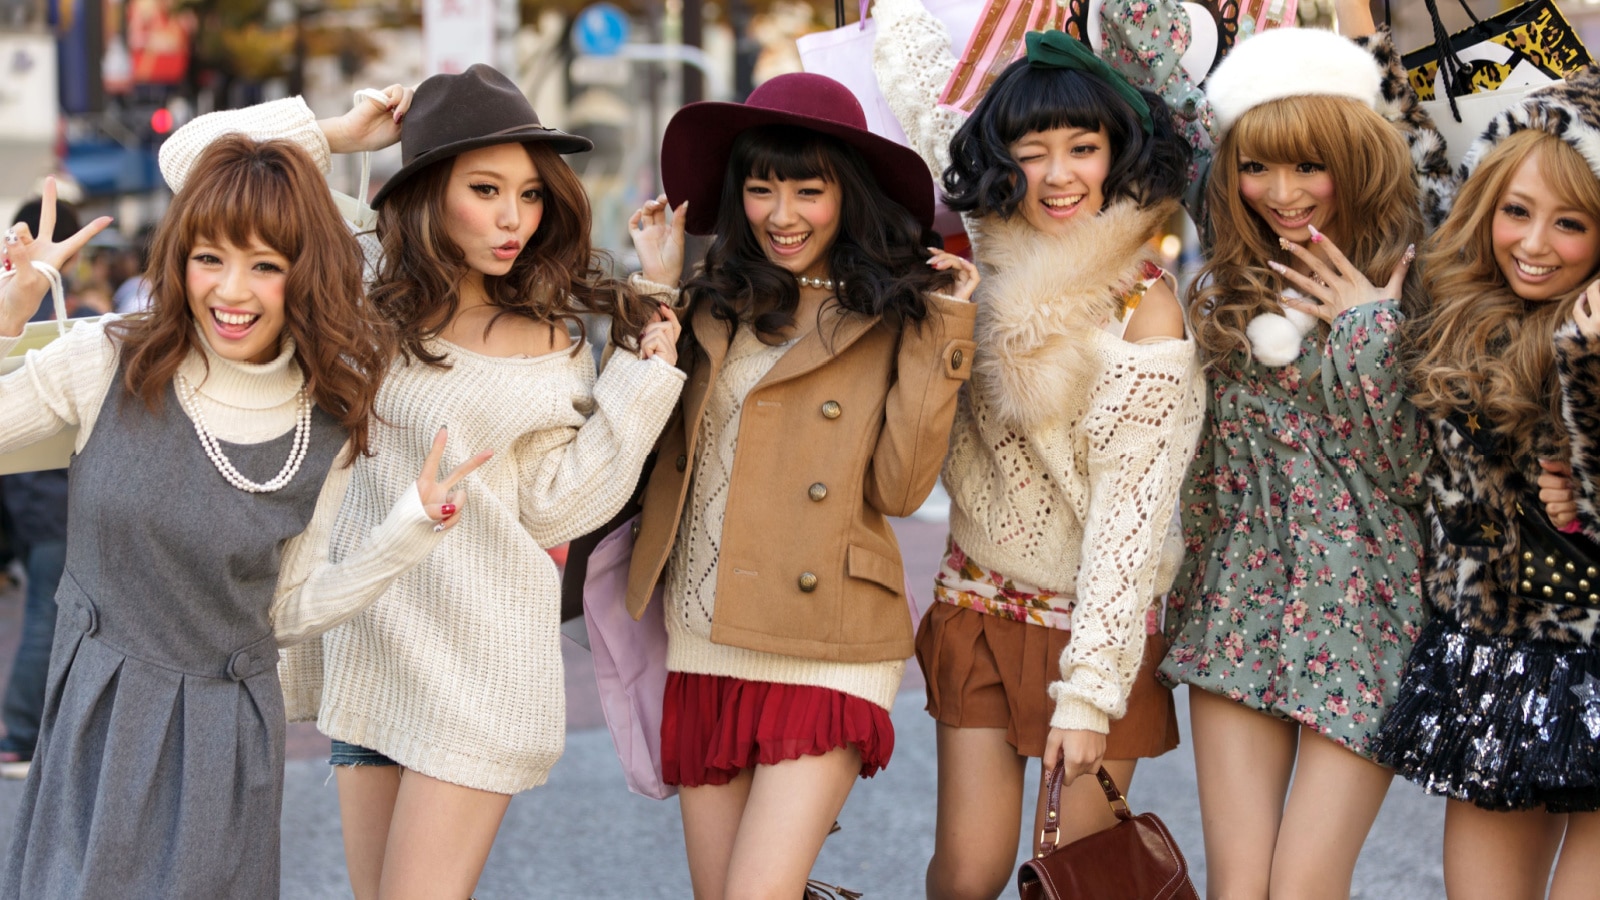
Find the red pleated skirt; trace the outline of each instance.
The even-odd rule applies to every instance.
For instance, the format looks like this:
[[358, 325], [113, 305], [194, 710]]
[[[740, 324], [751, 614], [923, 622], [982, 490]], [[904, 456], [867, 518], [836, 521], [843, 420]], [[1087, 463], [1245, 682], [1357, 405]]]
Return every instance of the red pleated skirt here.
[[871, 777], [886, 765], [894, 748], [894, 730], [886, 710], [866, 700], [826, 688], [752, 681], [731, 677], [669, 672], [665, 690], [662, 727], [662, 765], [664, 782], [681, 787], [728, 784], [741, 770], [811, 755], [821, 755], [843, 747], [855, 747], [862, 756], [861, 777]]

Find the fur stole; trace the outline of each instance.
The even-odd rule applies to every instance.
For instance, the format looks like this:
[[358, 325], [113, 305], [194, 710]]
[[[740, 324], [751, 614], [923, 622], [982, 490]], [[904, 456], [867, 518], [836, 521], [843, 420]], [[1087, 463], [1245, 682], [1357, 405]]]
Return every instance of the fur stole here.
[[1154, 256], [1148, 242], [1178, 207], [1176, 200], [1143, 209], [1123, 199], [1063, 235], [1046, 235], [1036, 230], [1017, 213], [1007, 220], [991, 215], [968, 223], [982, 279], [976, 291], [977, 312], [974, 386], [993, 413], [1011, 427], [1027, 430], [1053, 421], [1075, 405], [1073, 400], [1087, 395], [1100, 367], [1094, 348], [1096, 334], [1119, 309], [1121, 298], [1141, 280], [1142, 263]]

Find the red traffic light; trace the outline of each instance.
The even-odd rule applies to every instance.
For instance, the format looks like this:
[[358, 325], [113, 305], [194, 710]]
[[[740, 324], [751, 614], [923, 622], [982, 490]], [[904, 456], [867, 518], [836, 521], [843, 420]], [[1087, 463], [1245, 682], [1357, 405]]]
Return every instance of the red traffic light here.
[[150, 118], [150, 127], [154, 133], [164, 135], [172, 131], [174, 124], [173, 114], [165, 107], [153, 111]]

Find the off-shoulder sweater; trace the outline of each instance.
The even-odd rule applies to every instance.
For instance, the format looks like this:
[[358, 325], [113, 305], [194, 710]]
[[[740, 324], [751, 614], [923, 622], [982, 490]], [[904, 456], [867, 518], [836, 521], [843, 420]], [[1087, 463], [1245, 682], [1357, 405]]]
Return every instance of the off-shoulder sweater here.
[[[980, 564], [1074, 598], [1071, 640], [1060, 662], [1061, 679], [1049, 688], [1056, 703], [1052, 727], [1103, 732], [1122, 714], [1142, 657], [1145, 611], [1170, 585], [1182, 551], [1172, 536], [1177, 494], [1203, 420], [1203, 384], [1191, 340], [1130, 343], [1104, 329], [1118, 301], [1139, 278], [1148, 240], [1175, 205], [1141, 209], [1121, 201], [1061, 237], [1046, 236], [1016, 218], [964, 217], [982, 279], [978, 289], [977, 358], [970, 387], [962, 392], [943, 477], [952, 499], [951, 530], [954, 541]], [[966, 116], [936, 101], [955, 64], [946, 28], [916, 0], [878, 0], [875, 67], [880, 87], [913, 147], [936, 173], [948, 167], [950, 140]]]

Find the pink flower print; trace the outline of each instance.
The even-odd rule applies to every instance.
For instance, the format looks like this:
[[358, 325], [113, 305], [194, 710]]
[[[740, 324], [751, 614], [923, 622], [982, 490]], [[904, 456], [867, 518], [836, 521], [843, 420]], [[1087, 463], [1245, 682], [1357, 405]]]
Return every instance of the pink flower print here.
[[1241, 634], [1234, 632], [1228, 634], [1223, 638], [1222, 649], [1229, 660], [1236, 664], [1242, 663], [1245, 655], [1244, 638]]
[[1324, 707], [1336, 717], [1343, 717], [1349, 714], [1348, 702], [1341, 692], [1337, 692], [1331, 693], [1325, 702]]
[[1292, 631], [1296, 631], [1304, 624], [1307, 607], [1304, 601], [1297, 599], [1293, 603], [1286, 605], [1282, 620], [1284, 627]]
[[1326, 675], [1328, 670], [1328, 656], [1327, 651], [1323, 651], [1307, 662], [1306, 667], [1309, 672], [1319, 676]]
[[963, 550], [952, 542], [948, 553], [950, 568], [955, 571], [959, 572], [966, 566], [967, 558]]
[[1360, 724], [1365, 724], [1370, 718], [1367, 713], [1358, 711], [1351, 717], [1352, 721], [1359, 725]]

